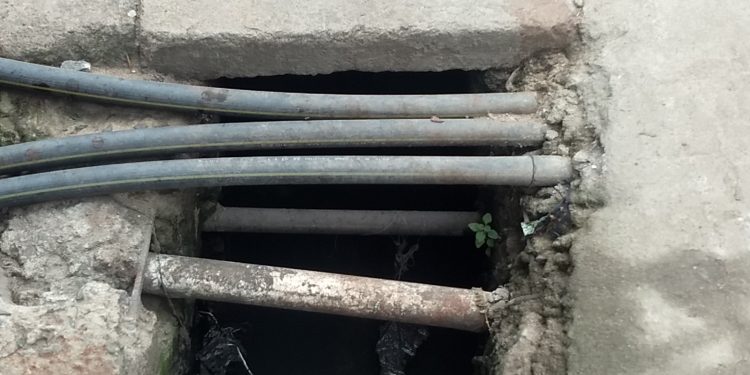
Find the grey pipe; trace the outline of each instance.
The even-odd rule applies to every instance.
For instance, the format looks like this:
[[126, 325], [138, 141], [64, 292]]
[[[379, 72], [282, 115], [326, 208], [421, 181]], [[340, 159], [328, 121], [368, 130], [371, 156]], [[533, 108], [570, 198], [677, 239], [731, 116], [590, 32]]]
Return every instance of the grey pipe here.
[[0, 58], [0, 83], [10, 85], [132, 105], [187, 110], [196, 110], [234, 115], [292, 118], [428, 118], [432, 116], [449, 117], [482, 116], [488, 113], [534, 113], [537, 108], [536, 93], [447, 94], [443, 95], [344, 95], [291, 93], [227, 89], [138, 80], [132, 80], [56, 68]]
[[549, 186], [568, 179], [573, 175], [569, 158], [554, 156], [462, 157], [378, 156], [279, 156], [270, 157], [210, 158], [144, 162], [106, 165], [32, 174], [0, 180], [0, 207], [128, 191], [242, 185], [307, 184], [474, 184], [532, 186]]
[[320, 272], [177, 256], [150, 254], [144, 277], [144, 290], [150, 294], [167, 295], [173, 298], [185, 298], [289, 309], [451, 328], [469, 331], [480, 331], [488, 329], [483, 309], [498, 296], [508, 296], [504, 288], [493, 293], [481, 291]]
[[451, 119], [438, 123], [428, 120], [403, 119], [399, 120], [334, 120], [234, 123], [153, 128], [108, 132], [43, 140], [0, 147], [0, 174], [80, 163], [96, 163], [117, 158], [146, 157], [179, 153], [263, 149], [359, 147], [467, 146], [512, 146], [517, 147], [537, 145], [543, 142], [546, 126], [534, 121], [508, 122], [482, 118], [478, 119]]
[[267, 233], [322, 234], [364, 235], [408, 235], [431, 236], [460, 236], [464, 234], [469, 223], [479, 221], [479, 214], [475, 212], [449, 211], [409, 211], [387, 210], [343, 210], [309, 209], [255, 208], [244, 208], [219, 206], [203, 221], [202, 230], [209, 232], [244, 232]]

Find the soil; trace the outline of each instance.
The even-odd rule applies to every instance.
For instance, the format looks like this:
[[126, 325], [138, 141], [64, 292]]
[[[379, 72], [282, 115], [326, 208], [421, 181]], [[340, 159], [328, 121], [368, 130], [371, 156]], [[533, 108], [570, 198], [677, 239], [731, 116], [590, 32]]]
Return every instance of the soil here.
[[[596, 125], [588, 121], [584, 105], [576, 89], [573, 62], [561, 52], [530, 59], [516, 74], [497, 73], [514, 79], [514, 83], [505, 86], [525, 91], [537, 91], [541, 94], [539, 115], [550, 127], [542, 153], [573, 157], [578, 177], [568, 185], [521, 192], [521, 218], [503, 231], [508, 235], [499, 248], [496, 257], [508, 259], [497, 263], [505, 268], [496, 270], [500, 279], [506, 279], [512, 298], [510, 302], [491, 306], [489, 313], [491, 336], [484, 356], [478, 359], [485, 364], [487, 374], [517, 375], [566, 374], [567, 327], [570, 320], [571, 301], [568, 294], [568, 280], [573, 267], [569, 252], [576, 231], [585, 221], [591, 210], [603, 203], [605, 199], [599, 184], [600, 170], [594, 169], [601, 155]], [[546, 218], [534, 234], [524, 237], [520, 227], [520, 219], [528, 222]]]

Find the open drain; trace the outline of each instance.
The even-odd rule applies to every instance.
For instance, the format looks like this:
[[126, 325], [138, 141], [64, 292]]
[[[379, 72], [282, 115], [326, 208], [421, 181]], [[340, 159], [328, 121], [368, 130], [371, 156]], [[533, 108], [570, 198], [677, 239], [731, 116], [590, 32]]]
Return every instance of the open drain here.
[[[292, 374], [474, 374], [473, 358], [482, 353], [487, 325], [483, 310], [493, 299], [507, 298], [480, 290], [498, 285], [491, 272], [493, 266], [483, 250], [476, 248], [467, 224], [481, 221], [482, 213], [491, 211], [497, 194], [509, 194], [510, 188], [487, 187], [487, 180], [465, 185], [465, 177], [454, 175], [439, 183], [428, 185], [371, 184], [359, 185], [292, 185], [225, 187], [216, 204], [204, 205], [201, 216], [204, 246], [202, 257], [218, 260], [213, 263], [164, 255], [150, 264], [170, 279], [149, 287], [157, 294], [165, 285], [170, 296], [197, 298], [193, 344], [196, 355], [193, 372], [204, 374], [224, 371], [228, 374]], [[542, 143], [545, 127], [530, 118], [514, 118], [503, 127], [498, 120], [476, 119], [455, 125], [456, 134], [439, 136], [434, 144], [327, 149], [305, 147], [294, 150], [269, 149], [229, 152], [228, 156], [319, 155], [391, 155], [476, 156], [481, 163], [491, 151], [514, 156]], [[436, 93], [474, 89], [472, 75], [429, 74], [432, 84], [421, 93], [422, 75], [400, 74], [401, 85], [386, 77], [379, 87], [376, 74], [347, 73], [329, 76], [303, 77], [286, 76], [217, 82], [233, 88], [355, 94]], [[508, 180], [498, 183], [526, 187], [544, 179], [545, 167], [543, 161], [530, 168], [480, 167], [484, 171], [495, 169], [539, 174], [518, 184]], [[218, 328], [233, 334], [217, 341], [242, 347], [242, 352], [220, 350], [215, 336]], [[445, 132], [457, 122], [439, 118], [430, 122]], [[490, 123], [486, 136], [472, 126], [483, 121]], [[448, 87], [439, 87], [440, 77], [447, 77]], [[147, 272], [147, 279], [155, 280], [156, 273]], [[357, 84], [357, 77], [374, 85]], [[466, 135], [475, 137], [469, 141], [461, 141]], [[414, 134], [428, 134], [424, 128]]]
[[[205, 111], [234, 116], [304, 119], [300, 121], [224, 124], [125, 131], [27, 143], [0, 148], [5, 174], [33, 173], [6, 178], [0, 186], [0, 207], [87, 196], [140, 190], [225, 187], [217, 203], [205, 205], [201, 213], [206, 242], [203, 259], [161, 254], [144, 255], [143, 291], [158, 295], [199, 300], [196, 327], [196, 372], [210, 374], [275, 374], [302, 371], [309, 374], [470, 374], [472, 361], [487, 328], [486, 307], [509, 300], [508, 292], [489, 276], [491, 265], [480, 247], [492, 248], [498, 236], [490, 224], [507, 225], [501, 218], [491, 219], [495, 194], [505, 195], [513, 187], [551, 186], [570, 179], [572, 172], [569, 158], [524, 153], [544, 142], [544, 127], [529, 114], [537, 110], [535, 93], [506, 93], [423, 95], [391, 95], [387, 92], [366, 92], [358, 95], [289, 93], [215, 88], [116, 79], [0, 59], [0, 77], [10, 84], [131, 104]], [[211, 158], [171, 159], [96, 165], [127, 158], [158, 159], [185, 152]], [[283, 325], [294, 328], [286, 336], [273, 334]], [[466, 228], [474, 221], [475, 241]], [[82, 163], [95, 165], [74, 168]]]
[[[455, 186], [305, 186], [259, 187], [251, 189], [237, 187], [225, 189], [220, 201], [229, 207], [246, 206], [296, 206], [295, 210], [232, 208], [244, 213], [270, 211], [275, 214], [304, 213], [293, 218], [297, 224], [279, 229], [275, 227], [252, 228], [253, 233], [242, 233], [235, 227], [231, 233], [204, 233], [204, 256], [217, 259], [383, 279], [396, 279], [395, 269], [396, 255], [415, 251], [402, 275], [402, 281], [450, 287], [471, 296], [471, 288], [488, 284], [490, 264], [483, 252], [473, 248], [473, 239], [465, 233], [467, 223], [475, 220], [478, 212], [485, 208], [477, 206], [478, 200], [493, 193], [489, 188]], [[247, 351], [247, 360], [255, 373], [280, 374], [300, 372], [315, 374], [380, 374], [381, 368], [377, 347], [385, 328], [383, 321], [223, 303], [202, 302], [195, 310], [211, 312], [223, 325], [240, 329], [236, 335]], [[408, 374], [467, 374], [472, 372], [472, 358], [477, 355], [486, 337], [486, 333], [424, 326], [427, 336], [408, 363]], [[468, 220], [458, 228], [444, 224], [445, 234], [397, 220], [397, 227], [390, 226], [393, 215], [404, 212], [413, 215], [435, 212], [440, 219], [444, 212], [456, 212], [458, 220]], [[334, 207], [333, 213], [389, 213], [367, 224], [377, 224], [378, 228], [357, 226], [327, 227], [319, 220], [306, 220], [309, 215], [319, 219], [320, 207]], [[204, 230], [221, 231], [220, 217], [230, 208], [224, 207], [213, 212], [204, 223]], [[210, 327], [209, 322], [201, 317], [193, 335], [201, 338]], [[233, 374], [242, 374], [241, 364], [235, 362]], [[385, 223], [385, 233], [372, 233], [374, 228], [381, 232]], [[339, 220], [335, 215], [323, 220]], [[446, 224], [458, 223], [451, 217]], [[458, 317], [452, 313], [444, 318]], [[427, 209], [445, 210], [438, 213]], [[349, 233], [340, 233], [342, 228]]]

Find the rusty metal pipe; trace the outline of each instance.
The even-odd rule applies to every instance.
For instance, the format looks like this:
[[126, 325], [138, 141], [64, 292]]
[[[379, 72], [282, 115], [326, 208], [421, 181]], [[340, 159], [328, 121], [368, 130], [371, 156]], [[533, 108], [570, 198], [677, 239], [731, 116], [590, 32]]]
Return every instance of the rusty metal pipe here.
[[407, 156], [279, 156], [266, 157], [211, 158], [144, 162], [107, 165], [40, 173], [8, 178], [0, 180], [0, 207], [34, 203], [45, 201], [142, 190], [171, 189], [241, 185], [318, 184], [460, 184], [534, 186], [554, 185], [569, 179], [573, 175], [569, 158], [554, 156], [463, 157]]
[[219, 205], [206, 218], [202, 224], [202, 230], [208, 232], [243, 232], [266, 233], [319, 234], [366, 235], [408, 235], [431, 236], [460, 236], [464, 234], [468, 224], [479, 220], [479, 214], [475, 212], [453, 211], [410, 211], [388, 210], [345, 210], [311, 209], [257, 208], [223, 207]]
[[451, 328], [475, 332], [487, 329], [483, 308], [493, 295], [489, 292], [337, 274], [178, 256], [150, 254], [144, 278], [144, 290], [149, 293], [177, 298], [186, 298], [297, 310]]

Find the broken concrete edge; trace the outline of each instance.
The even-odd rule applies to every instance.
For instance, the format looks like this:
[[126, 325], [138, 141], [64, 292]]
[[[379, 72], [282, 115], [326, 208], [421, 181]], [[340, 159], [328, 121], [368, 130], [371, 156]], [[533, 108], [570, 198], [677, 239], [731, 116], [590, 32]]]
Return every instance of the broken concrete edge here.
[[[0, 56], [57, 66], [65, 60], [87, 60], [95, 65], [147, 69], [185, 79], [208, 79], [285, 74], [322, 74], [351, 70], [375, 72], [388, 71], [440, 71], [452, 69], [475, 70], [512, 67], [538, 52], [550, 49], [564, 49], [575, 39], [577, 19], [574, 6], [567, 0], [482, 0], [464, 4], [443, 1], [421, 0], [407, 4], [392, 2], [365, 4], [343, 0], [308, 3], [263, 1], [254, 3], [252, 12], [241, 12], [249, 6], [240, 0], [225, 1], [220, 4], [207, 0], [189, 2], [145, 0], [126, 0], [106, 3], [77, 1], [57, 4], [41, 0], [19, 3], [3, 0], [0, 4], [0, 14], [5, 13], [9, 19], [26, 20], [20, 28], [17, 23], [0, 24], [0, 34], [7, 36], [0, 47]], [[328, 9], [337, 9], [337, 17], [332, 17]]]
[[146, 353], [148, 368], [152, 370], [148, 374], [162, 375], [187, 374], [190, 366], [190, 346], [189, 327], [185, 325], [192, 320], [193, 303], [189, 301], [169, 301], [165, 298], [148, 295], [144, 295], [143, 299], [145, 308], [155, 313], [157, 318], [152, 344]]
[[[187, 330], [184, 325], [190, 322], [191, 306], [175, 302], [177, 311], [152, 302], [133, 315], [128, 308], [129, 290], [134, 275], [138, 244], [151, 237], [151, 233], [141, 233], [147, 226], [142, 220], [153, 220], [147, 212], [156, 207], [154, 243], [164, 252], [192, 255], [196, 250], [197, 237], [195, 201], [195, 190], [169, 193], [138, 193], [50, 203], [0, 212], [0, 303], [4, 312], [0, 314], [0, 345], [11, 352], [0, 354], [0, 367], [9, 375], [24, 373], [30, 369], [46, 372], [106, 373], [135, 374], [172, 374], [185, 369]], [[69, 321], [85, 325], [85, 336], [76, 331], [68, 332]], [[39, 322], [47, 322], [42, 344], [35, 337]], [[114, 327], [100, 327], [102, 313], [107, 316], [106, 322]], [[19, 321], [23, 316], [39, 316], [24, 323]], [[176, 324], [175, 315], [183, 315], [183, 325]], [[83, 360], [90, 360], [93, 365], [89, 367]], [[15, 344], [9, 346], [1, 344], [7, 341]]]
[[585, 97], [583, 85], [589, 85], [576, 51], [568, 51], [569, 56], [559, 53], [543, 54], [529, 60], [521, 67], [516, 84], [518, 89], [539, 91], [543, 93], [538, 114], [551, 129], [540, 152], [544, 154], [571, 156], [576, 177], [570, 184], [537, 189], [527, 189], [521, 193], [521, 212], [516, 215], [526, 222], [540, 222], [528, 236], [523, 237], [517, 222], [510, 222], [514, 227], [503, 231], [508, 235], [506, 245], [491, 256], [510, 259], [505, 263], [497, 262], [503, 268], [495, 271], [509, 279], [506, 286], [511, 292], [511, 303], [507, 306], [492, 306], [489, 313], [492, 334], [484, 356], [479, 359], [490, 369], [490, 373], [525, 373], [529, 368], [546, 373], [565, 373], [567, 366], [567, 330], [572, 318], [572, 299], [568, 289], [568, 282], [573, 265], [569, 251], [579, 230], [585, 227], [589, 215], [607, 201], [602, 185], [602, 149], [598, 140], [598, 131], [601, 122]]

